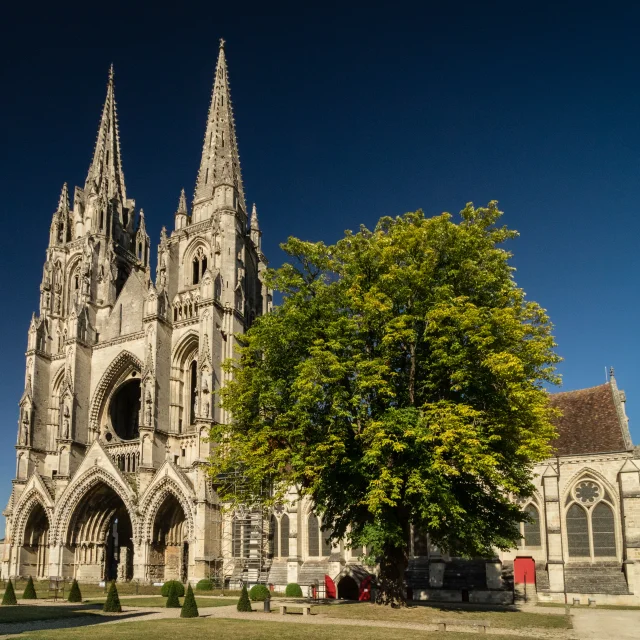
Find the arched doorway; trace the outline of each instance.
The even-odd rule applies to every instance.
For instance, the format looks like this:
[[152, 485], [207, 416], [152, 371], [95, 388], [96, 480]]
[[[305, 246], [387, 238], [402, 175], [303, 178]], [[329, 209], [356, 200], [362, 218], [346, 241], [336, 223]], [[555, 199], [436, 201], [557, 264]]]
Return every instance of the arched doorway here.
[[359, 600], [359, 590], [358, 583], [350, 576], [343, 576], [338, 584], [338, 599]]
[[118, 494], [109, 486], [101, 482], [89, 490], [81, 500], [76, 508], [70, 524], [65, 556], [67, 566], [63, 570], [64, 575], [87, 581], [115, 580], [126, 581], [132, 579], [133, 569], [133, 530], [130, 516], [124, 503]]
[[149, 575], [152, 580], [163, 581], [172, 579], [186, 581], [188, 574], [188, 562], [189, 548], [187, 540], [187, 525], [184, 511], [178, 500], [172, 493], [168, 493], [157, 512], [153, 527], [153, 538], [151, 546], [149, 564]]
[[23, 539], [23, 545], [20, 551], [20, 575], [41, 578], [46, 576], [49, 559], [49, 521], [43, 506], [37, 501], [31, 511], [26, 523]]

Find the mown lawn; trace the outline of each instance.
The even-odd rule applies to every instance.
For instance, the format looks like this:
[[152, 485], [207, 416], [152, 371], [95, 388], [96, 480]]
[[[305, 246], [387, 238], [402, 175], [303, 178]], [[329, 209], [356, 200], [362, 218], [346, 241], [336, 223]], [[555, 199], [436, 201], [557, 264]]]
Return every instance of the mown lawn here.
[[[19, 636], [23, 640], [84, 640], [89, 636], [94, 640], [156, 640], [160, 638], [180, 638], [180, 640], [201, 640], [205, 638], [235, 637], [245, 640], [331, 640], [360, 640], [364, 637], [368, 640], [457, 640], [478, 640], [478, 633], [451, 633], [423, 632], [414, 630], [381, 628], [345, 627], [333, 625], [312, 625], [243, 620], [217, 619], [200, 619], [185, 620], [179, 619], [111, 624], [98, 624], [70, 629], [50, 630], [35, 632], [27, 632]], [[513, 636], [491, 634], [491, 640], [514, 640]], [[529, 635], [528, 640], [537, 640]]]
[[492, 627], [516, 629], [538, 627], [536, 628], [568, 629], [572, 627], [570, 617], [564, 615], [523, 612], [519, 611], [471, 610], [464, 608], [457, 608], [453, 605], [444, 606], [422, 605], [409, 606], [401, 609], [394, 609], [380, 605], [373, 605], [369, 603], [341, 604], [314, 606], [311, 612], [335, 618], [421, 623], [425, 624], [432, 623], [439, 619], [448, 620], [460, 620], [461, 625], [464, 621], [487, 620]]
[[99, 615], [99, 610], [96, 608], [79, 608], [64, 606], [46, 606], [24, 605], [19, 605], [15, 606], [0, 606], [0, 624], [37, 621], [46, 620], [53, 620], [69, 618], [76, 618], [79, 616], [92, 616]]

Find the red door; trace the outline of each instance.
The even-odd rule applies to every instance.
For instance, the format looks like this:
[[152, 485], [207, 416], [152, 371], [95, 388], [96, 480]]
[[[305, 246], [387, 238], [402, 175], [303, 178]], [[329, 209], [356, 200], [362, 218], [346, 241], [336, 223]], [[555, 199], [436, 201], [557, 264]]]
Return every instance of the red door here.
[[514, 582], [517, 584], [528, 584], [535, 585], [535, 563], [532, 557], [517, 557], [514, 562]]

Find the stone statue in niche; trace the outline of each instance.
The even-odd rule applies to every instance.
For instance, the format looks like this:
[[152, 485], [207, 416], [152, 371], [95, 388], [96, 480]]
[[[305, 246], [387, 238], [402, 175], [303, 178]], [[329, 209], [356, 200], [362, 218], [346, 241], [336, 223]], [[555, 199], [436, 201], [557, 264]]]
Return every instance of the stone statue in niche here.
[[202, 416], [206, 418], [210, 418], [209, 411], [210, 411], [209, 392], [207, 381], [205, 379], [203, 386], [202, 392], [203, 396], [202, 411]]
[[194, 417], [197, 417], [199, 414], [198, 409], [199, 411], [199, 399], [197, 391], [195, 394], [194, 401]]
[[147, 391], [145, 403], [146, 403], [146, 423], [149, 427], [152, 422], [152, 400], [151, 395], [149, 391]]
[[68, 405], [65, 404], [64, 408], [63, 421], [63, 438], [68, 439], [70, 435], [70, 413]]
[[30, 416], [29, 414], [29, 410], [25, 408], [23, 415], [21, 437], [21, 444], [25, 446], [29, 445], [28, 444], [29, 430], [29, 420]]

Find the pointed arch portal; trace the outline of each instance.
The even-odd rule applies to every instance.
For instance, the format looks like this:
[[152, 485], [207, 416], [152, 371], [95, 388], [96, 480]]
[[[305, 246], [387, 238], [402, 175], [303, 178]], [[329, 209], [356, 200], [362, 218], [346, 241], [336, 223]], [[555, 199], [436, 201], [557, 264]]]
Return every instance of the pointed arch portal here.
[[49, 557], [49, 521], [44, 508], [40, 502], [35, 502], [27, 519], [23, 539], [23, 544], [20, 551], [20, 575], [24, 576], [43, 577], [47, 576]]
[[67, 577], [74, 577], [83, 581], [118, 580], [125, 581], [131, 579], [133, 572], [133, 528], [129, 513], [122, 499], [113, 489], [103, 482], [99, 482], [91, 487], [81, 499], [76, 507], [70, 523], [63, 558], [63, 574]]
[[186, 581], [188, 573], [188, 563], [189, 549], [186, 517], [182, 505], [173, 493], [168, 492], [156, 514], [153, 526], [153, 537], [151, 545], [149, 563], [149, 573], [152, 580], [163, 581], [174, 579]]

